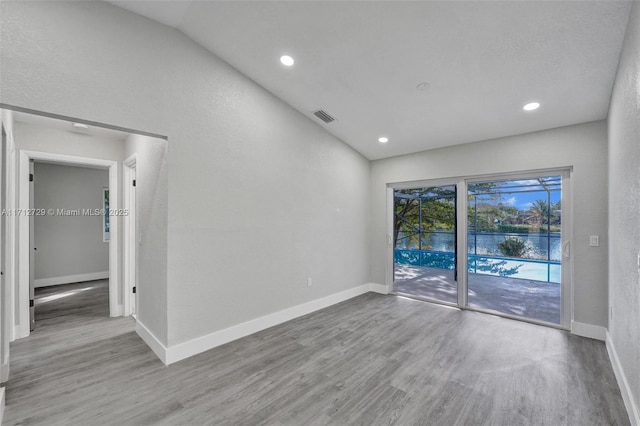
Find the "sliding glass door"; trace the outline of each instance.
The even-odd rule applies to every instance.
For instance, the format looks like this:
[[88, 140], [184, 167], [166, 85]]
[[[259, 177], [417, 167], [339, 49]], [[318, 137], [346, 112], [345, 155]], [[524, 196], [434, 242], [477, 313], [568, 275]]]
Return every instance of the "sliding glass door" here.
[[570, 315], [570, 270], [567, 266], [570, 258], [569, 211], [569, 170], [560, 170], [546, 173], [499, 176], [492, 178], [461, 178], [445, 185], [425, 183], [415, 187], [392, 187], [393, 196], [388, 247], [393, 248], [393, 288], [395, 293], [524, 320], [568, 328]]
[[499, 312], [508, 315], [557, 324], [561, 324], [562, 230], [562, 176], [541, 176], [531, 179], [490, 180], [468, 184], [467, 232], [468, 252], [468, 303], [470, 307]]
[[393, 241], [394, 245], [394, 288], [397, 293], [447, 303], [458, 304], [458, 290], [456, 268], [457, 261], [456, 226], [456, 185], [447, 185], [395, 190], [394, 195]]

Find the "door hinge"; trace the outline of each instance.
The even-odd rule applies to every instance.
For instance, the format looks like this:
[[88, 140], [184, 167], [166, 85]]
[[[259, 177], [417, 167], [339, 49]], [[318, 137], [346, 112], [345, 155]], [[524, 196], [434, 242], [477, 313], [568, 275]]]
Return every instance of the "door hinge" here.
[[136, 182], [135, 178], [132, 182], [132, 184], [135, 188], [136, 184]]
[[136, 294], [136, 287], [135, 285], [132, 289], [132, 293]]
[[30, 307], [34, 307], [35, 306], [34, 299], [30, 299], [29, 301], [29, 305]]
[[29, 181], [32, 182], [34, 181], [34, 174], [31, 173], [29, 176]]

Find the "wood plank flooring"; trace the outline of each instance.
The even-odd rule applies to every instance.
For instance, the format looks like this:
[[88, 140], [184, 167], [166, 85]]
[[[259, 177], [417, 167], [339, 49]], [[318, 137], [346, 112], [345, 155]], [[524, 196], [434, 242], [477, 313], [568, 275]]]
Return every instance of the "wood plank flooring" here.
[[370, 293], [239, 340], [167, 367], [163, 366], [135, 333], [132, 318], [108, 318], [107, 283], [92, 283], [93, 288], [85, 290], [82, 283], [75, 288], [60, 286], [57, 290], [68, 295], [38, 304], [38, 328], [30, 337], [11, 344], [11, 376], [7, 385], [5, 425], [219, 425], [625, 425], [630, 424], [603, 343], [570, 335], [563, 331], [398, 297]]

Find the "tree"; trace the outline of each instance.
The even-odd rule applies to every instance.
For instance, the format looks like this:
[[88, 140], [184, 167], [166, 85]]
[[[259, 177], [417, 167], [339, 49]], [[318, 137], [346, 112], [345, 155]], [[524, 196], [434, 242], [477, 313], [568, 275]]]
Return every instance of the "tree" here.
[[529, 209], [531, 223], [535, 225], [539, 229], [545, 222], [548, 223], [549, 205], [546, 200], [538, 199], [532, 205]]
[[498, 244], [498, 248], [503, 255], [507, 257], [523, 257], [527, 250], [526, 247], [526, 243], [521, 239], [517, 237], [506, 237], [505, 240]]
[[455, 192], [447, 187], [430, 187], [425, 188], [402, 190], [397, 190], [394, 199], [394, 247], [398, 245], [400, 240], [404, 239], [410, 244], [421, 246], [424, 239], [423, 233], [427, 232], [427, 240], [430, 236], [427, 231], [442, 230], [452, 230], [455, 226]]

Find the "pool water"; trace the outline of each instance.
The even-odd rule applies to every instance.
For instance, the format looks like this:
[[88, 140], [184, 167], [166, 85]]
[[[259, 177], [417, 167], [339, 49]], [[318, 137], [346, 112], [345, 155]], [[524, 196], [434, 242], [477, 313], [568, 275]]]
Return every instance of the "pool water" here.
[[[514, 258], [508, 258], [496, 256], [476, 255], [468, 254], [468, 272], [474, 273], [556, 283], [561, 283], [561, 263], [557, 261], [548, 261]], [[446, 252], [423, 250], [394, 249], [394, 263], [452, 270], [455, 265], [455, 255], [451, 252]]]

